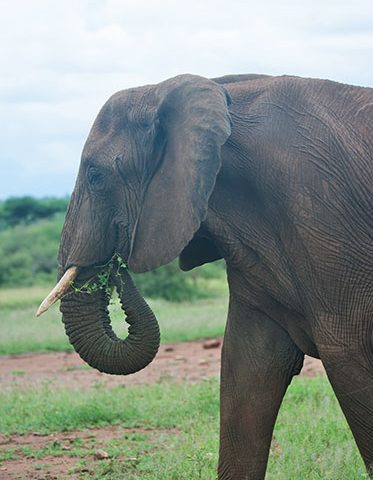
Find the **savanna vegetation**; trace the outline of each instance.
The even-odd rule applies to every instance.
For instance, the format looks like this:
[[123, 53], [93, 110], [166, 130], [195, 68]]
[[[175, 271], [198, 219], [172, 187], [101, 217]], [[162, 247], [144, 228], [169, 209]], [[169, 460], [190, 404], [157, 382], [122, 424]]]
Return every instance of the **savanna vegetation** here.
[[[109, 456], [103, 461], [92, 462], [96, 448], [94, 439], [83, 442], [76, 438], [67, 451], [62, 442], [50, 441], [41, 448], [9, 448], [2, 451], [0, 461], [21, 456], [38, 459], [39, 465], [47, 462], [50, 456], [67, 456], [75, 459], [67, 478], [73, 473], [80, 475], [73, 478], [164, 480], [212, 480], [216, 478], [218, 431], [218, 383], [216, 378], [193, 385], [178, 385], [166, 382], [150, 386], [105, 389], [99, 387], [86, 391], [55, 390], [47, 386], [38, 390], [31, 388], [21, 394], [13, 388], [0, 394], [0, 430], [6, 434], [36, 432], [46, 434], [50, 432], [75, 431], [95, 427], [102, 428], [109, 425], [129, 428], [119, 438], [107, 439], [104, 450]], [[363, 466], [346, 423], [343, 419], [338, 405], [325, 378], [321, 377], [313, 379], [296, 379], [291, 386], [283, 404], [276, 427], [267, 476], [267, 480], [317, 480], [366, 479]]]
[[[46, 470], [52, 459], [62, 457], [70, 462], [62, 478], [178, 480], [215, 480], [218, 451], [218, 414], [219, 406], [218, 379], [214, 378], [194, 384], [176, 383], [167, 378], [153, 385], [105, 388], [99, 384], [77, 390], [45, 384], [42, 388], [20, 383], [0, 387], [0, 447], [0, 478], [14, 478], [7, 475], [8, 462], [22, 460], [26, 464], [34, 461], [35, 475]], [[68, 199], [10, 199], [0, 204], [0, 355], [70, 350], [56, 305], [38, 320], [34, 316], [36, 308], [55, 280], [59, 236]], [[276, 425], [267, 478], [271, 480], [314, 480], [367, 479], [363, 465], [350, 432], [325, 376], [312, 379], [296, 378], [290, 386]], [[180, 273], [175, 262], [148, 274], [137, 275], [135, 281], [149, 301], [160, 322], [163, 343], [174, 342], [221, 336], [224, 330], [227, 305], [227, 290], [223, 263], [219, 262], [188, 273]], [[6, 444], [15, 435], [35, 434], [42, 435], [69, 431], [72, 436], [68, 443], [58, 440], [47, 440], [35, 446]], [[108, 456], [99, 461], [95, 460], [98, 442], [94, 434], [82, 441], [82, 432], [91, 429], [113, 428], [119, 434], [110, 433], [100, 446]], [[120, 336], [126, 334], [119, 305], [114, 301], [111, 307], [114, 328]], [[9, 372], [19, 379], [21, 371]]]

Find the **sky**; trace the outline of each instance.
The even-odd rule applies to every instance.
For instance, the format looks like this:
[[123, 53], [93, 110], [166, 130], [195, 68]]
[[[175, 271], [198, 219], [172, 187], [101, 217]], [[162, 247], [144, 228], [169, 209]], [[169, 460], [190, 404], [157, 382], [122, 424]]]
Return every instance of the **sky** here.
[[158, 0], [0, 0], [0, 200], [12, 196], [63, 196], [71, 193], [79, 166], [81, 151], [90, 128], [100, 108], [111, 94], [121, 89], [158, 82], [181, 73], [192, 73], [208, 77], [237, 73], [287, 74], [329, 79], [373, 88], [373, 0], [264, 0], [253, 2], [249, 0], [192, 0], [184, 1]]

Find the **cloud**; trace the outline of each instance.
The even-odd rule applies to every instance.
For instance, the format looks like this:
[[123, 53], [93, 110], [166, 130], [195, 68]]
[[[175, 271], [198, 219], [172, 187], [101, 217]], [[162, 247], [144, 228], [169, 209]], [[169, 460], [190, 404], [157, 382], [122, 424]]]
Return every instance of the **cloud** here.
[[[373, 5], [371, 0], [328, 0], [297, 0], [264, 0], [260, 2], [209, 0], [190, 0], [182, 3], [169, 0], [66, 0], [62, 3], [44, 0], [0, 1], [0, 110], [1, 174], [0, 181], [0, 198], [17, 192], [36, 194], [64, 194], [72, 190], [83, 143], [97, 112], [106, 99], [115, 91], [132, 86], [157, 82], [179, 73], [188, 72], [209, 76], [248, 72], [278, 74], [285, 73], [330, 79], [373, 87], [372, 55], [373, 51]], [[59, 174], [60, 181], [53, 185]]]

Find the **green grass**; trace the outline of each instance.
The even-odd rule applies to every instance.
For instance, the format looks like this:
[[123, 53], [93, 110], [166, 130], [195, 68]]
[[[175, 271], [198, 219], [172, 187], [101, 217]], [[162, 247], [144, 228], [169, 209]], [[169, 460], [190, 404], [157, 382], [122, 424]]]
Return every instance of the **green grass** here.
[[[218, 443], [218, 380], [210, 380], [194, 385], [178, 385], [167, 383], [144, 387], [103, 389], [99, 388], [71, 392], [66, 389], [9, 389], [0, 393], [0, 431], [5, 434], [31, 432], [36, 431], [45, 433], [109, 425], [117, 425], [142, 428], [141, 433], [128, 435], [124, 438], [109, 441], [105, 447], [111, 459], [95, 463], [89, 478], [162, 480], [166, 479], [215, 479]], [[289, 390], [282, 407], [275, 430], [275, 441], [271, 452], [267, 480], [317, 480], [366, 479], [364, 468], [351, 435], [326, 378], [321, 377], [313, 379], [295, 379]], [[42, 460], [45, 455], [62, 455], [61, 447], [57, 444], [22, 453]], [[80, 458], [84, 465], [94, 445], [82, 446], [78, 441], [69, 452], [62, 453]], [[2, 455], [15, 455], [14, 451], [10, 449]]]
[[[0, 354], [17, 354], [28, 352], [62, 351], [72, 349], [65, 334], [58, 306], [54, 306], [40, 318], [34, 317], [38, 305], [48, 292], [48, 287], [31, 287], [16, 289], [0, 289]], [[223, 334], [226, 318], [227, 302], [226, 287], [222, 289], [222, 296], [188, 303], [172, 303], [161, 299], [149, 301], [160, 323], [162, 343], [170, 343], [217, 336]], [[111, 306], [113, 325], [118, 335], [124, 337], [127, 333], [124, 317], [118, 303]]]
[[34, 307], [38, 305], [49, 292], [51, 289], [51, 285], [47, 286], [38, 286], [15, 288], [0, 288], [0, 307], [2, 312], [11, 309], [23, 309], [27, 307]]

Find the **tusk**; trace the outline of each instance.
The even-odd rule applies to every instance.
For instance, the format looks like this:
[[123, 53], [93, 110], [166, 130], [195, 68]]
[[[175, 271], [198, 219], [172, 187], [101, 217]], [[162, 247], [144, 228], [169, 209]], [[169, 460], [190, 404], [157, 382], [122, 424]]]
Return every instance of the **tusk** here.
[[37, 318], [46, 311], [65, 294], [68, 289], [73, 281], [78, 275], [78, 267], [72, 266], [65, 272], [63, 276], [57, 284], [49, 294], [43, 301], [40, 305], [36, 313]]

